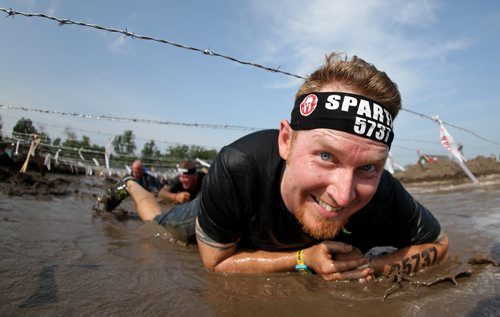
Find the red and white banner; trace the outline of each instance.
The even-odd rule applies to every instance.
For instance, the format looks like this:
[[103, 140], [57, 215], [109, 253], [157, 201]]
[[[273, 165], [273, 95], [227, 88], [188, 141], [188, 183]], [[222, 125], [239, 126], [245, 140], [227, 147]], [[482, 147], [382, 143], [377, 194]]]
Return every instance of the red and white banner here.
[[464, 163], [465, 159], [462, 154], [459, 150], [457, 145], [453, 138], [445, 128], [441, 120], [437, 119], [438, 123], [440, 127], [440, 136], [442, 145], [459, 161]]
[[436, 115], [433, 119], [438, 123], [440, 130], [440, 136], [442, 145], [451, 153], [453, 157], [462, 168], [472, 181], [473, 183], [478, 184], [479, 182], [476, 178], [464, 163], [465, 159], [463, 155], [460, 151], [458, 146], [453, 138], [449, 132], [445, 128], [442, 122]]

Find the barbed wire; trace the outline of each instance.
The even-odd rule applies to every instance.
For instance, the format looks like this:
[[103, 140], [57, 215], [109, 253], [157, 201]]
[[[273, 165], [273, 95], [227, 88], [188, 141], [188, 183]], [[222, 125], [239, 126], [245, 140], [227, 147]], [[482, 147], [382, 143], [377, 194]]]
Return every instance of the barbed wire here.
[[[42, 128], [47, 126], [54, 127], [62, 129], [66, 129], [68, 128], [70, 132], [76, 131], [86, 133], [90, 133], [104, 136], [108, 137], [108, 141], [109, 141], [118, 135], [115, 133], [108, 133], [100, 131], [86, 129], [76, 128], [74, 126], [68, 127], [70, 126], [63, 126], [51, 123], [48, 123], [29, 119], [34, 123], [36, 123]], [[180, 146], [186, 145], [189, 146], [195, 146], [204, 147], [204, 145], [198, 144], [188, 143], [190, 144], [184, 143], [171, 141], [163, 140], [148, 138], [144, 138], [135, 136], [134, 140], [148, 142], [152, 140], [156, 143], [169, 145]], [[19, 117], [15, 117], [2, 114], [2, 116], [15, 120], [19, 119]], [[38, 133], [46, 133], [43, 130]], [[1, 103], [0, 107], [2, 107]]]
[[[461, 130], [487, 142], [498, 145], [500, 145], [500, 143], [483, 137], [473, 131], [454, 124], [448, 122], [442, 121], [445, 125], [452, 127], [456, 129]], [[401, 109], [408, 112], [430, 120], [435, 121], [433, 117], [423, 114], [417, 112], [412, 110], [406, 109]]]
[[[127, 30], [123, 30], [101, 26], [96, 24], [91, 24], [83, 22], [74, 21], [69, 19], [63, 19], [41, 13], [28, 13], [0, 7], [0, 11], [7, 13], [7, 17], [13, 17], [19, 15], [27, 17], [40, 17], [58, 22], [60, 26], [69, 25], [75, 25], [92, 28], [103, 31], [122, 34], [126, 37], [130, 37], [136, 39], [152, 41], [173, 46], [179, 48], [203, 53], [204, 55], [220, 57], [233, 62], [258, 68], [272, 72], [294, 77], [300, 79], [304, 79], [307, 77], [280, 70], [279, 67], [270, 67], [251, 62], [245, 61], [226, 55], [215, 52], [211, 50], [198, 48], [177, 43], [168, 40], [142, 35], [136, 34]], [[52, 113], [71, 115], [87, 118], [105, 119], [109, 120], [135, 122], [153, 123], [171, 125], [219, 129], [250, 130], [248, 131], [259, 130], [259, 128], [238, 126], [214, 124], [186, 123], [141, 119], [134, 119], [106, 116], [96, 116], [74, 113], [68, 113], [53, 111]], [[448, 122], [442, 121], [442, 123], [451, 127], [464, 131], [482, 140], [493, 144], [500, 145], [500, 143], [483, 137], [473, 131]], [[433, 117], [403, 107], [400, 109], [430, 120], [435, 121]], [[27, 109], [33, 111], [49, 113], [49, 110], [31, 109]]]
[[[424, 147], [414, 148], [410, 148], [398, 145], [394, 145], [390, 148], [397, 148], [404, 151], [412, 153], [411, 155], [416, 155], [418, 150], [425, 153], [432, 153], [437, 154], [448, 155], [449, 153], [442, 147], [433, 149], [431, 148]], [[401, 152], [398, 156], [402, 155]]]
[[163, 39], [133, 33], [128, 31], [127, 29], [123, 30], [105, 27], [94, 24], [92, 24], [65, 19], [61, 19], [56, 17], [47, 15], [42, 13], [30, 13], [20, 12], [10, 9], [0, 8], [0, 11], [3, 11], [7, 13], [9, 17], [14, 17], [15, 15], [19, 15], [27, 17], [39, 17], [49, 19], [58, 22], [60, 26], [69, 25], [75, 25], [87, 27], [109, 32], [122, 34], [126, 37], [130, 37], [134, 39], [147, 40], [170, 45], [175, 47], [193, 51], [201, 52], [205, 55], [218, 57], [244, 65], [260, 68], [271, 72], [284, 74], [285, 75], [294, 77], [300, 79], [305, 79], [305, 77], [280, 70], [279, 67], [270, 67], [251, 62], [245, 61], [207, 49], [202, 49], [177, 43]]
[[28, 112], [34, 112], [46, 114], [54, 114], [66, 116], [72, 116], [87, 119], [105, 120], [122, 122], [145, 123], [150, 124], [169, 125], [191, 127], [217, 129], [239, 130], [248, 131], [252, 131], [261, 130], [262, 128], [235, 125], [221, 124], [195, 123], [178, 122], [147, 119], [130, 118], [101, 115], [93, 115], [78, 113], [73, 113], [53, 110], [30, 108], [22, 106], [13, 106], [0, 104], [0, 108], [12, 110], [20, 110]]
[[437, 145], [441, 146], [441, 145], [440, 141], [432, 141], [424, 140], [409, 138], [405, 138], [395, 137], [395, 140], [399, 141], [403, 141], [419, 143], [424, 143], [428, 144]]
[[[224, 129], [248, 131], [255, 131], [265, 129], [263, 128], [244, 126], [240, 126], [221, 124], [190, 123], [188, 123], [144, 119], [117, 117], [98, 115], [93, 115], [77, 113], [61, 112], [62, 111], [31, 108], [20, 106], [12, 106], [0, 104], [0, 108], [12, 110], [19, 110], [29, 112], [36, 112], [46, 114], [53, 114], [71, 116], [88, 119], [95, 119], [100, 120], [100, 119], [123, 122], [146, 123], [165, 125], [173, 125], [189, 127], [209, 128], [216, 129]], [[500, 145], [500, 143], [487, 139], [468, 129], [443, 121], [442, 122], [446, 125], [466, 132], [482, 140], [493, 144]], [[435, 121], [432, 117], [409, 110], [408, 111], [415, 114], [430, 120]], [[424, 143], [440, 143], [438, 142], [415, 140], [416, 141]], [[406, 140], [403, 138], [397, 138], [401, 140]], [[408, 142], [410, 139], [406, 139]], [[164, 141], [166, 143], [170, 142]]]
[[[434, 145], [438, 147], [442, 147], [442, 144], [439, 138], [436, 139], [436, 141], [431, 141], [419, 139], [396, 137], [395, 135], [395, 141], [399, 141], [416, 143], [421, 144], [427, 144]], [[467, 148], [473, 149], [486, 150], [490, 149], [482, 146], [477, 146], [477, 144], [472, 145], [468, 144]]]

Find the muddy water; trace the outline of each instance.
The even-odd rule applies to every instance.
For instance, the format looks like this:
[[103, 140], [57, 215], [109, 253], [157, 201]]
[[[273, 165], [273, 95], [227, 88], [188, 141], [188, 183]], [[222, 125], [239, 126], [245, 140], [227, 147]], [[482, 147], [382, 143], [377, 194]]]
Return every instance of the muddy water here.
[[[450, 235], [451, 255], [448, 260], [434, 269], [400, 281], [385, 279], [366, 284], [343, 282], [326, 282], [315, 276], [302, 276], [298, 274], [244, 275], [225, 275], [209, 273], [203, 268], [196, 247], [172, 243], [164, 230], [158, 225], [143, 223], [134, 218], [94, 217], [91, 210], [95, 197], [109, 184], [98, 178], [68, 177], [68, 180], [45, 184], [15, 184], [3, 183], [0, 195], [0, 316], [106, 315], [187, 316], [412, 316], [500, 316], [500, 268], [490, 263], [498, 263], [500, 259], [500, 178], [485, 179], [481, 186], [425, 184], [410, 188], [417, 198], [431, 209]], [[469, 264], [469, 259], [483, 259], [481, 264]], [[133, 206], [127, 201], [123, 208], [133, 212]]]

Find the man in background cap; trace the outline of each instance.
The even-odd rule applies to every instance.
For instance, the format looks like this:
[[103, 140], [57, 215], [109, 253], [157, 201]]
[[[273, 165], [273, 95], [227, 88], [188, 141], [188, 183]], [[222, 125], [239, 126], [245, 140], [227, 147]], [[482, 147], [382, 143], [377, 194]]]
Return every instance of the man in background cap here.
[[157, 194], [160, 200], [167, 199], [165, 200], [179, 204], [184, 203], [193, 199], [197, 196], [201, 189], [202, 182], [205, 175], [205, 173], [197, 171], [195, 162], [191, 160], [181, 160], [177, 166], [178, 174], [172, 181], [170, 185], [163, 187], [161, 191]]

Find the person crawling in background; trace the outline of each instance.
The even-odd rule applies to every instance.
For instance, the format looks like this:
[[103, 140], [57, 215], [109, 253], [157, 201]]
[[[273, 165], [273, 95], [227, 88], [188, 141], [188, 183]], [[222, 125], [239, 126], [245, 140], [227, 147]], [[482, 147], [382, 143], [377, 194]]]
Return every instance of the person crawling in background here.
[[177, 166], [178, 174], [172, 181], [169, 186], [164, 186], [157, 195], [158, 199], [172, 202], [178, 204], [187, 202], [195, 198], [201, 190], [203, 178], [206, 174], [197, 170], [195, 161], [184, 159], [186, 160], [181, 160]]
[[[298, 271], [306, 273], [314, 272], [326, 280], [356, 280], [363, 282], [371, 280], [374, 273], [383, 274], [398, 272], [412, 273], [439, 262], [448, 255], [448, 238], [431, 212], [413, 198], [384, 167], [394, 135], [393, 121], [401, 107], [401, 98], [397, 86], [385, 73], [358, 57], [347, 58], [341, 54], [333, 53], [326, 57], [326, 62], [306, 79], [296, 94], [290, 122], [282, 119], [279, 130], [268, 130], [252, 133], [223, 148], [212, 164], [204, 181], [196, 227], [198, 246], [204, 266], [214, 272], [262, 273]], [[373, 247], [391, 246], [397, 250], [388, 254], [371, 258], [365, 255]]]
[[[126, 177], [121, 180], [110, 188], [103, 197], [99, 199], [98, 203], [103, 205], [105, 211], [111, 212], [124, 200], [128, 197], [131, 197], [135, 205], [137, 213], [142, 221], [154, 221], [163, 226], [171, 233], [174, 238], [182, 242], [192, 244], [196, 242], [194, 224], [199, 208], [199, 197], [205, 173], [197, 171], [195, 162], [190, 160], [183, 160], [177, 165], [178, 174], [172, 181], [169, 187], [165, 186], [157, 193], [151, 191], [143, 185], [142, 178], [136, 177], [141, 173], [134, 173], [135, 169], [133, 167], [131, 176]], [[174, 207], [166, 207], [159, 204], [164, 200], [176, 203]]]
[[148, 169], [146, 169], [140, 160], [135, 160], [132, 165], [130, 176], [136, 180], [139, 184], [147, 190], [155, 195], [160, 191], [162, 186], [159, 181], [157, 177], [151, 173]]

